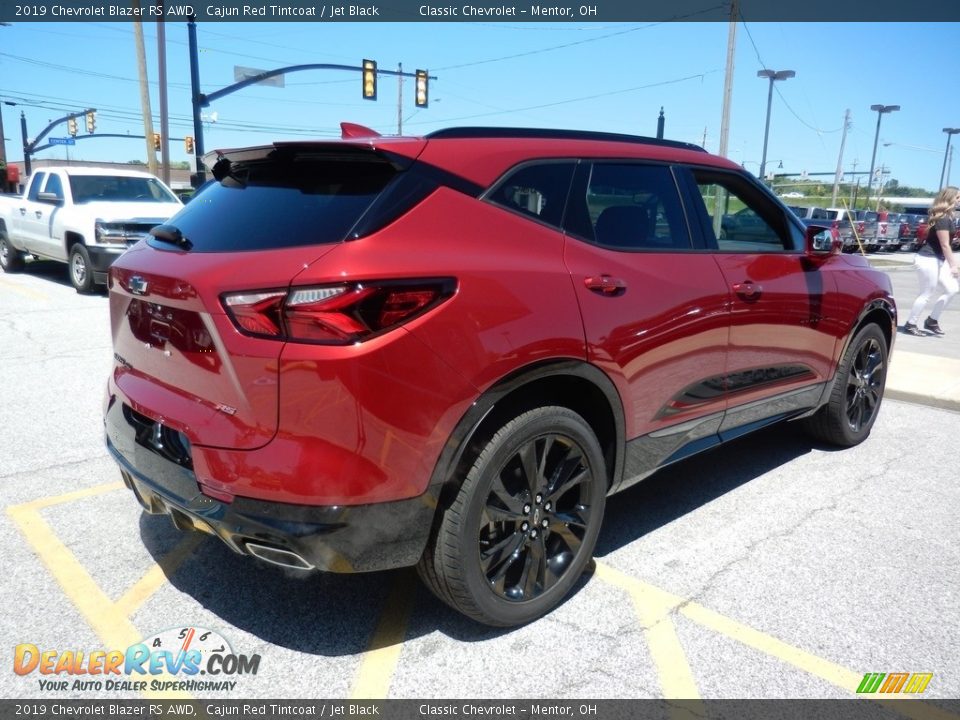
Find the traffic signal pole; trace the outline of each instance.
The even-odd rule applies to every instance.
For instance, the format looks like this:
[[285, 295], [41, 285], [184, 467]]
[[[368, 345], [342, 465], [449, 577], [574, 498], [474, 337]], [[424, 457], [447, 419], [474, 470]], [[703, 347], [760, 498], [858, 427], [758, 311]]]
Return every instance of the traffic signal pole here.
[[194, 173], [191, 178], [191, 184], [196, 188], [203, 184], [205, 180], [205, 172], [202, 157], [204, 153], [204, 143], [201, 113], [201, 99], [199, 72], [198, 49], [195, 16], [191, 15], [188, 21], [188, 34], [191, 86], [191, 92], [193, 116], [194, 138], [194, 154], [195, 166]]
[[51, 122], [37, 135], [32, 142], [28, 140], [27, 126], [26, 121], [25, 114], [21, 111], [21, 129], [23, 142], [24, 164], [25, 173], [28, 177], [32, 171], [31, 155], [39, 149], [38, 145], [42, 139], [48, 135], [52, 129], [58, 125], [81, 116], [87, 115], [92, 117], [92, 114], [96, 112], [96, 108], [89, 108], [84, 110], [66, 115]]
[[[249, 77], [211, 93], [205, 94], [200, 91], [198, 51], [195, 16], [191, 15], [188, 21], [188, 35], [194, 131], [195, 155], [197, 167], [195, 178], [199, 186], [205, 179], [205, 172], [202, 160], [204, 153], [204, 143], [201, 108], [219, 99], [248, 86], [279, 75], [308, 70], [342, 70], [363, 73], [365, 67], [336, 64], [305, 64], [285, 67], [267, 71]], [[391, 70], [377, 69], [376, 73], [385, 75], [414, 78], [423, 84], [424, 108], [426, 105], [426, 81], [437, 77], [428, 75], [423, 71], [413, 73]]]

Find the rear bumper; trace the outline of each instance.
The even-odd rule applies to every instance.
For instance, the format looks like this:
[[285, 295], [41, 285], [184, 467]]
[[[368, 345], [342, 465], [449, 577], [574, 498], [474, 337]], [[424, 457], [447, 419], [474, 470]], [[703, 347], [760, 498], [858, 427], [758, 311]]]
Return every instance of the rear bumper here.
[[175, 526], [182, 530], [196, 530], [215, 535], [237, 553], [256, 556], [271, 563], [304, 570], [319, 570], [344, 573], [374, 571], [413, 565], [419, 560], [429, 536], [435, 504], [430, 493], [406, 500], [354, 506], [317, 506], [288, 504], [238, 497], [227, 503], [203, 494], [188, 461], [172, 459], [158, 433], [155, 445], [142, 430], [130, 422], [120, 401], [112, 403], [105, 418], [107, 448], [119, 465], [125, 483], [149, 513], [169, 515]]

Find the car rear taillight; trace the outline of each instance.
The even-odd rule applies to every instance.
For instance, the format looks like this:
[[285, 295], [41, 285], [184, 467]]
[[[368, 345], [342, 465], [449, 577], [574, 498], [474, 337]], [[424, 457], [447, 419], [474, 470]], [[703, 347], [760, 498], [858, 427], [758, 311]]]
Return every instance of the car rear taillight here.
[[221, 298], [228, 314], [241, 333], [284, 341], [326, 344], [349, 344], [363, 341], [405, 323], [439, 304], [454, 294], [456, 282], [451, 278], [381, 281], [370, 283], [347, 283], [323, 286], [297, 287], [284, 291], [247, 292], [226, 294]]

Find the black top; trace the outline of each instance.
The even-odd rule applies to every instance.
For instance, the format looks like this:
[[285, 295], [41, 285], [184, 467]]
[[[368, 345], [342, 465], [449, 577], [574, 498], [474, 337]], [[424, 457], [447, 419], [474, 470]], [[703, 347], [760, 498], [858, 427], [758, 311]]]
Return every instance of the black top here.
[[428, 139], [496, 138], [519, 138], [584, 140], [633, 143], [665, 146], [702, 152], [706, 152], [703, 147], [690, 143], [665, 139], [614, 133], [558, 129], [493, 127], [456, 127], [438, 130], [424, 136]]
[[936, 223], [928, 228], [927, 237], [925, 242], [918, 252], [918, 255], [934, 256], [941, 261], [945, 259], [943, 249], [937, 235], [937, 230], [943, 230], [947, 232], [949, 237], [954, 231], [954, 224], [951, 216], [946, 216], [937, 220]]

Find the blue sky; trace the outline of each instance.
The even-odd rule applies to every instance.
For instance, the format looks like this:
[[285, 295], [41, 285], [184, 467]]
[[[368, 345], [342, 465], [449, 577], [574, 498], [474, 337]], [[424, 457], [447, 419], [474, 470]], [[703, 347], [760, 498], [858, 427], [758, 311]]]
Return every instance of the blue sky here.
[[[410, 81], [404, 87], [403, 132], [416, 135], [455, 125], [542, 126], [654, 135], [661, 105], [666, 113], [666, 136], [718, 150], [728, 23], [573, 23], [198, 23], [201, 87], [208, 93], [232, 83], [234, 65], [266, 69], [305, 63], [360, 64], [362, 57], [376, 60], [381, 68], [427, 69], [438, 78], [430, 86], [430, 108], [416, 110]], [[954, 72], [959, 23], [754, 23], [738, 24], [728, 157], [757, 173], [761, 157], [768, 82], [755, 76], [763, 68], [795, 70], [796, 78], [775, 84], [767, 168], [789, 173], [835, 171], [845, 108], [853, 119], [844, 154], [844, 169], [868, 170], [878, 115], [869, 106], [899, 104], [902, 111], [883, 116], [877, 159], [900, 183], [936, 189], [947, 145], [943, 127], [960, 127], [960, 104]], [[0, 29], [0, 99], [19, 104], [2, 106], [9, 159], [22, 159], [18, 113], [25, 111], [31, 136], [56, 117], [86, 107], [97, 107], [97, 132], [143, 134], [133, 27], [128, 22], [16, 23]], [[206, 149], [263, 144], [274, 140], [333, 136], [342, 120], [365, 124], [385, 134], [397, 132], [397, 81], [381, 76], [378, 102], [362, 100], [359, 74], [312, 71], [287, 75], [285, 88], [254, 86], [222, 99], [203, 111], [217, 120], [205, 124]], [[192, 134], [186, 23], [167, 23], [169, 101], [172, 137]], [[36, 157], [123, 161], [146, 158], [143, 140], [95, 138], [44, 151]], [[153, 115], [158, 118], [156, 27], [144, 23]], [[171, 161], [187, 159], [182, 142], [171, 143]], [[960, 182], [960, 147], [956, 149], [951, 179]]]

